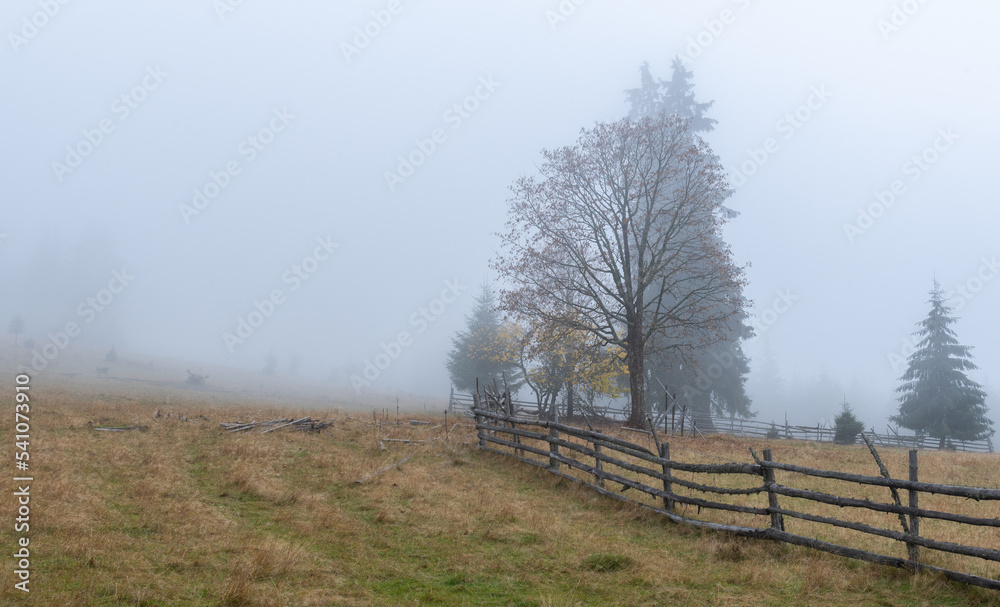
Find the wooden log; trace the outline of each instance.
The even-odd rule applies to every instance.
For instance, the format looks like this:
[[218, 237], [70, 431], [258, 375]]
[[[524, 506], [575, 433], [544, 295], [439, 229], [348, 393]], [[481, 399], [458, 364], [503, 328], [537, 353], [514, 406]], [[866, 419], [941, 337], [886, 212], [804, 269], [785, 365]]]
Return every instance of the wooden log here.
[[[909, 450], [909, 480], [913, 482], [918, 482], [918, 454], [917, 450]], [[919, 561], [920, 551], [919, 546], [912, 542], [907, 542], [909, 559], [915, 564]], [[919, 493], [915, 490], [910, 489], [908, 493], [908, 504], [911, 509], [919, 512]], [[910, 534], [915, 537], [919, 537], [919, 516], [915, 513], [909, 515], [910, 530]]]
[[695, 473], [718, 474], [746, 474], [759, 476], [763, 474], [761, 468], [752, 464], [742, 463], [710, 464], [697, 464], [669, 461], [644, 451], [639, 451], [622, 447], [616, 444], [605, 442], [599, 439], [593, 438], [593, 442], [601, 442], [605, 447], [630, 456], [661, 466], [665, 463], [669, 464], [672, 469]]
[[270, 432], [289, 426], [305, 422], [310, 420], [310, 417], [305, 417], [300, 419], [279, 425], [272, 427], [262, 431], [262, 433], [266, 433]]
[[[627, 470], [649, 476], [667, 482], [671, 482], [689, 488], [704, 492], [732, 495], [748, 495], [760, 493], [766, 490], [763, 486], [750, 488], [722, 488], [700, 484], [695, 482], [682, 479], [648, 468], [618, 459], [603, 452], [599, 453], [576, 443], [560, 440], [559, 445], [579, 452]], [[676, 468], [676, 463], [660, 458], [659, 460], [662, 464], [671, 468]]]
[[[664, 463], [662, 466], [663, 476], [664, 474], [663, 483], [664, 492], [668, 495], [672, 495], [673, 493], [671, 480], [667, 480], [671, 477], [669, 464]], [[668, 461], [670, 460], [669, 443], [662, 443], [659, 448], [661, 458]], [[668, 511], [673, 511], [673, 500], [668, 497], [664, 497], [664, 509]]]
[[411, 459], [414, 454], [410, 454], [401, 460], [391, 465], [378, 470], [356, 481], [355, 484], [362, 484], [367, 481], [383, 474], [402, 465]]
[[[783, 519], [781, 514], [776, 511], [779, 507], [777, 496], [774, 490], [776, 483], [774, 471], [772, 468], [765, 468], [764, 477], [764, 485], [768, 491], [768, 499], [771, 518], [771, 528], [782, 531], [785, 530]], [[772, 449], [765, 449], [763, 452], [763, 458], [765, 462], [772, 462]]]
[[[519, 445], [519, 444], [493, 436], [486, 435], [483, 439], [487, 442], [512, 448], [513, 449], [520, 449], [529, 453], [546, 457], [549, 455], [549, 451], [531, 446], [523, 443]], [[510, 453], [500, 452], [509, 455], [514, 455]]]
[[[542, 468], [559, 477], [589, 487], [603, 496], [645, 508], [663, 515], [675, 522], [698, 528], [724, 532], [744, 537], [769, 539], [810, 548], [855, 559], [902, 568], [911, 568], [910, 561], [837, 545], [771, 528], [763, 529], [720, 524], [690, 519], [604, 488], [571, 475], [547, 467], [545, 463], [523, 458], [517, 458], [509, 453], [495, 450], [487, 447], [486, 450], [510, 457], [514, 457], [528, 464]], [[1000, 590], [1000, 581], [917, 563], [919, 570], [934, 573], [939, 573], [950, 579], [971, 585]], [[780, 513], [789, 512], [778, 509]]]
[[[600, 443], [594, 443], [593, 447], [595, 463], [595, 470], [603, 473], [603, 462], [601, 456], [601, 451], [602, 447]], [[595, 474], [595, 481], [598, 486], [604, 487], [604, 481], [603, 476], [599, 474]]]
[[559, 471], [559, 447], [556, 441], [559, 439], [559, 431], [555, 428], [550, 426], [549, 430], [550, 458], [549, 456], [550, 464], [550, 468], [556, 471]]
[[[780, 495], [804, 499], [844, 507], [858, 507], [881, 512], [900, 513], [927, 518], [932, 518], [974, 525], [993, 527], [1000, 527], [1000, 518], [987, 519], [922, 509], [916, 509], [905, 506], [898, 506], [854, 498], [840, 497], [812, 491], [791, 488], [775, 484], [774, 492]], [[913, 529], [912, 521], [910, 526], [912, 534]]]
[[480, 449], [486, 449], [487, 447], [485, 439], [485, 431], [481, 426], [480, 418], [481, 416], [479, 409], [479, 401], [478, 394], [473, 395], [474, 402], [472, 412], [474, 417]]
[[744, 537], [765, 538], [765, 530], [761, 529], [715, 523], [687, 518], [672, 512], [668, 512], [651, 504], [632, 499], [616, 491], [609, 490], [572, 475], [559, 471], [554, 471], [547, 467], [548, 463], [524, 458], [518, 458], [510, 453], [497, 450], [488, 447], [484, 450], [517, 459], [523, 462], [543, 469], [563, 479], [589, 487], [604, 496], [654, 511], [667, 517], [674, 522], [686, 524], [698, 528], [729, 533]]
[[479, 415], [486, 418], [504, 422], [511, 420], [522, 426], [530, 426], [548, 429], [553, 427], [562, 432], [587, 440], [597, 438], [611, 444], [643, 452], [655, 457], [653, 452], [644, 447], [603, 433], [565, 425], [554, 421], [533, 420], [525, 418], [518, 418], [505, 416], [486, 411], [480, 410]]
[[833, 518], [780, 509], [779, 512], [784, 516], [821, 523], [895, 540], [904, 543], [912, 543], [921, 546], [945, 552], [1000, 562], [1000, 550], [972, 547], [950, 542], [943, 542], [915, 536], [860, 523], [851, 522]]
[[[888, 470], [882, 461], [873, 444], [863, 431], [861, 436], [868, 448], [881, 472], [882, 476], [888, 479], [892, 478]], [[889, 487], [895, 505], [900, 506], [902, 505], [897, 489], [894, 487]], [[898, 516], [904, 533], [909, 533], [909, 528], [905, 515], [899, 514]]]
[[479, 427], [490, 430], [494, 429], [503, 434], [508, 434], [547, 442], [549, 437], [549, 433], [539, 433], [521, 429], [519, 428], [506, 428], [502, 427], [498, 428], [481, 424], [476, 427]]
[[855, 483], [904, 489], [944, 495], [950, 495], [977, 500], [1000, 500], [1000, 490], [917, 482], [899, 479], [892, 479], [832, 471], [821, 470], [800, 466], [775, 462], [767, 462], [760, 465], [779, 470], [794, 472], [811, 476], [841, 480]]
[[570, 467], [578, 469], [595, 476], [599, 475], [608, 480], [621, 485], [625, 488], [632, 488], [656, 498], [664, 499], [669, 498], [678, 503], [688, 504], [704, 508], [744, 513], [764, 516], [768, 515], [768, 510], [766, 509], [716, 502], [674, 494], [667, 494], [663, 490], [651, 487], [635, 480], [604, 471], [598, 471], [593, 467], [561, 454], [556, 454], [555, 457]]
[[[912, 569], [911, 562], [907, 560], [842, 546], [773, 529], [764, 530], [765, 537], [790, 544], [802, 546], [850, 558], [906, 569]], [[1000, 589], [1000, 581], [917, 563], [917, 570], [941, 574], [950, 579], [968, 584], [994, 589]]]

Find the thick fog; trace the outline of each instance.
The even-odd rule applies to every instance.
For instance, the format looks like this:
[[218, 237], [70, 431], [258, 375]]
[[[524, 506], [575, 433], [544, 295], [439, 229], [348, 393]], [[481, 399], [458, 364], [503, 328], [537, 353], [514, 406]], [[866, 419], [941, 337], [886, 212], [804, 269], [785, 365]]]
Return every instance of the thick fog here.
[[165, 2], [8, 0], [2, 10], [3, 111], [0, 321], [20, 314], [39, 349], [74, 322], [78, 329], [67, 345], [258, 370], [273, 350], [283, 371], [296, 355], [306, 377], [347, 382], [405, 330], [411, 338], [365, 390], [446, 396], [450, 386], [444, 358], [482, 283], [497, 281], [488, 266], [507, 216], [508, 185], [538, 167], [541, 149], [573, 144], [581, 128], [627, 115], [624, 91], [639, 86], [639, 66], [647, 60], [654, 76], [667, 80], [675, 54], [694, 75], [695, 93], [719, 124], [705, 136], [728, 170], [735, 192], [726, 204], [741, 214], [724, 231], [738, 263], [745, 263], [758, 336], [743, 346], [753, 358], [750, 391], [760, 417], [809, 424], [831, 419], [845, 396], [866, 424], [884, 428], [916, 323], [926, 317], [932, 279], [939, 280], [960, 320], [953, 326], [981, 369], [970, 374], [994, 395], [1000, 361], [998, 209], [996, 199], [1000, 41], [995, 35], [1000, 5], [988, 2], [735, 0], [692, 2], [567, 0], [483, 2], [187, 0]]

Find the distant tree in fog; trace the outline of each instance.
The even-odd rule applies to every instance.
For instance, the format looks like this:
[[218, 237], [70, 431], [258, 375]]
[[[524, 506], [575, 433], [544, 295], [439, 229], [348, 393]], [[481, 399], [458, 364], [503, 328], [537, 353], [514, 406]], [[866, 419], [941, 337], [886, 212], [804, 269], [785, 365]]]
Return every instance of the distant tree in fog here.
[[834, 419], [834, 442], [840, 444], [855, 444], [858, 435], [864, 430], [864, 424], [854, 414], [853, 410], [845, 399], [841, 406], [841, 411]]
[[900, 403], [898, 413], [889, 419], [904, 427], [939, 439], [939, 448], [945, 448], [947, 439], [968, 440], [982, 439], [994, 434], [993, 423], [987, 416], [986, 393], [978, 383], [969, 379], [963, 372], [979, 368], [971, 361], [971, 348], [958, 343], [955, 332], [948, 326], [956, 321], [945, 301], [939, 284], [935, 279], [930, 295], [931, 309], [926, 319], [917, 324], [921, 328], [913, 334], [920, 338], [916, 350], [908, 357], [908, 368], [901, 378], [902, 383], [898, 389]]
[[682, 119], [662, 113], [658, 116], [604, 123], [582, 131], [576, 144], [544, 153], [538, 175], [516, 180], [509, 203], [507, 231], [501, 235], [503, 251], [492, 265], [510, 285], [500, 296], [504, 311], [536, 322], [589, 333], [600, 343], [623, 350], [629, 375], [630, 425], [643, 426], [646, 422], [647, 349], [655, 346], [660, 352], [687, 347], [708, 347], [726, 337], [731, 319], [744, 301], [731, 299], [746, 280], [719, 236], [727, 217], [722, 202], [729, 192], [722, 169], [705, 143], [693, 136]]
[[[745, 387], [749, 370], [749, 361], [740, 343], [754, 335], [753, 329], [748, 323], [741, 283], [733, 283], [726, 297], [712, 303], [718, 309], [705, 315], [728, 315], [727, 330], [723, 337], [706, 346], [693, 348], [689, 344], [665, 353], [655, 342], [648, 347], [647, 370], [653, 380], [646, 384], [646, 401], [652, 405], [666, 404], [663, 386], [672, 391], [681, 404], [692, 410], [706, 414], [747, 417], [754, 415]], [[693, 73], [685, 68], [678, 56], [672, 61], [672, 77], [667, 81], [654, 79], [647, 62], [640, 67], [641, 87], [625, 91], [630, 107], [629, 117], [636, 119], [664, 114], [682, 119], [692, 138], [698, 138], [700, 133], [713, 131], [717, 121], [705, 115], [714, 102], [696, 102], [694, 92]], [[729, 220], [739, 214], [723, 205], [719, 214]], [[720, 249], [727, 248], [720, 235], [716, 233], [714, 246]]]
[[278, 358], [272, 347], [265, 356], [265, 365], [262, 371], [263, 374], [268, 376], [275, 375], [277, 371]]
[[694, 74], [685, 68], [678, 55], [672, 61], [672, 76], [670, 81], [656, 80], [651, 74], [648, 62], [644, 62], [640, 68], [640, 88], [626, 90], [626, 99], [630, 106], [630, 118], [637, 118], [656, 115], [664, 111], [669, 115], [676, 115], [687, 121], [689, 130], [693, 133], [707, 132], [713, 130], [718, 121], [707, 117], [705, 113], [710, 109], [714, 101], [698, 103], [695, 99], [692, 79]]
[[25, 320], [19, 315], [15, 315], [10, 321], [8, 325], [8, 332], [14, 335], [15, 339], [15, 346], [17, 346], [18, 340], [18, 336], [25, 331]]
[[292, 354], [288, 356], [289, 360], [289, 375], [297, 375], [302, 362], [302, 358], [303, 358], [301, 354]]
[[492, 290], [484, 284], [470, 314], [466, 316], [466, 329], [457, 333], [453, 340], [453, 348], [447, 358], [447, 366], [452, 383], [458, 391], [474, 392], [478, 383], [481, 388], [495, 381], [502, 390], [505, 377], [512, 392], [522, 385], [518, 359], [518, 341], [514, 330], [503, 325]]

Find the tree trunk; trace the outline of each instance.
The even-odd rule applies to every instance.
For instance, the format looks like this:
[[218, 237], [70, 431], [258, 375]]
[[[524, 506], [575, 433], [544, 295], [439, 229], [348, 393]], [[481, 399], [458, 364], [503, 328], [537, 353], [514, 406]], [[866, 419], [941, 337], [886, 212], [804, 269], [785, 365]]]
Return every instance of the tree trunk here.
[[637, 334], [641, 334], [641, 327], [634, 327], [629, 330], [630, 335], [627, 351], [627, 363], [629, 372], [631, 408], [627, 424], [632, 427], [639, 428], [645, 427], [645, 405], [644, 401], [645, 391], [644, 354], [641, 340]]
[[567, 410], [566, 415], [567, 419], [571, 419], [574, 414], [574, 388], [572, 382], [567, 382]]

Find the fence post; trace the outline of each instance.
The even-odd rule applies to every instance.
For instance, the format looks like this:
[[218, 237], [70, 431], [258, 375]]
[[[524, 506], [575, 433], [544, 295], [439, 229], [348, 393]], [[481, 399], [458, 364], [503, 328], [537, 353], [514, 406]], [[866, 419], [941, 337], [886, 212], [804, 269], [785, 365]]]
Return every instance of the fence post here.
[[[914, 449], [909, 451], [909, 481], [918, 482], [918, 451]], [[912, 513], [909, 517], [909, 524], [910, 532], [913, 537], [919, 537], [919, 516]], [[909, 558], [915, 565], [919, 560], [920, 549], [918, 545], [907, 543]], [[919, 508], [918, 490], [908, 489], [909, 496], [909, 500], [908, 504], [910, 508]]]
[[553, 471], [558, 471], [560, 467], [560, 463], [556, 457], [559, 453], [559, 446], [552, 441], [559, 438], [559, 433], [557, 429], [550, 425], [549, 430], [550, 442], [550, 448], [549, 469]]
[[[660, 445], [659, 452], [660, 457], [665, 460], [670, 460], [670, 456], [669, 443], [664, 442]], [[673, 512], [673, 500], [668, 497], [664, 497], [664, 507], [669, 512]], [[669, 495], [672, 495], [672, 482], [668, 480], [664, 479], [663, 484], [664, 491]], [[663, 474], [668, 477], [671, 475], [671, 467], [666, 462], [662, 466]]]
[[480, 401], [478, 392], [473, 394], [473, 411], [475, 423], [477, 427], [477, 434], [479, 441], [479, 446], [482, 450], [486, 448], [486, 443], [485, 432], [483, 428], [479, 427], [481, 424], [481, 419], [479, 415]]
[[686, 406], [686, 404], [682, 406], [682, 407], [680, 434], [682, 438], [684, 437], [685, 429]]
[[[769, 467], [764, 467], [764, 482], [768, 492], [769, 509], [779, 509], [777, 494], [772, 490], [775, 483], [775, 476], [774, 469]], [[775, 512], [771, 512], [771, 527], [781, 531], [785, 530], [782, 514]], [[765, 449], [763, 452], [763, 458], [765, 462], [772, 462], [772, 449]]]
[[[603, 471], [603, 463], [599, 456], [601, 455], [601, 445], [595, 442], [593, 446], [594, 446], [595, 456], [595, 470], [599, 472]], [[595, 473], [596, 483], [599, 487], [604, 487], [604, 477], [596, 474]]]

